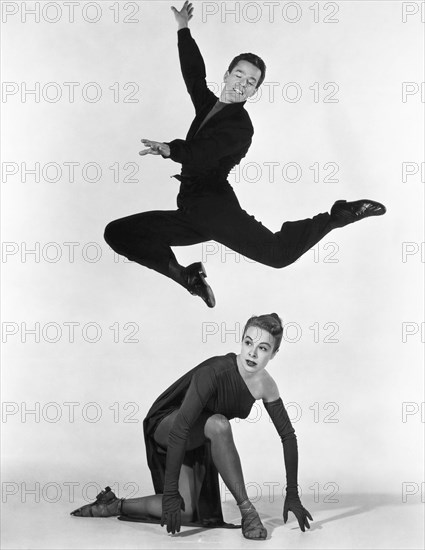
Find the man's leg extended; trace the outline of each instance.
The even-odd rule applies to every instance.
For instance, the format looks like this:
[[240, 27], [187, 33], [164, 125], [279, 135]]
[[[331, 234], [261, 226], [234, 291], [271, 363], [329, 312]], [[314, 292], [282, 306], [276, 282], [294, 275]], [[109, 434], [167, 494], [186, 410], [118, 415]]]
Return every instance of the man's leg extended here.
[[186, 268], [179, 264], [170, 246], [185, 246], [199, 243], [205, 241], [204, 235], [192, 226], [184, 212], [178, 211], [153, 211], [133, 215], [110, 222], [106, 227], [104, 237], [113, 250], [131, 260], [156, 271], [174, 280], [192, 293], [202, 297], [209, 307], [213, 307], [215, 303], [214, 295], [205, 280], [206, 274], [205, 270], [201, 263], [192, 264]]
[[276, 268], [281, 268], [289, 265], [294, 262], [328, 233], [333, 227], [328, 213], [320, 214], [310, 219], [284, 223], [279, 231], [274, 233], [241, 208], [233, 193], [214, 197], [208, 203], [204, 202], [197, 210], [192, 213], [194, 226], [206, 234], [208, 240], [214, 240], [239, 253], [257, 262]]
[[214, 240], [255, 261], [276, 268], [283, 268], [293, 263], [332, 230], [368, 216], [385, 214], [385, 207], [372, 201], [363, 200], [350, 203], [339, 201], [333, 206], [330, 213], [321, 213], [311, 218], [283, 223], [280, 230], [274, 233], [241, 208], [234, 193], [212, 196], [208, 201], [204, 200], [198, 204], [198, 208], [190, 212], [193, 225], [206, 236], [207, 240]]

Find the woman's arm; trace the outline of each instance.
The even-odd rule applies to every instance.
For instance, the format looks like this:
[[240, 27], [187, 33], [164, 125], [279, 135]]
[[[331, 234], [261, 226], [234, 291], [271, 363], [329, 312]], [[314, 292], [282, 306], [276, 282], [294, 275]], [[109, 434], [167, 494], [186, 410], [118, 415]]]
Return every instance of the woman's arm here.
[[287, 485], [287, 492], [297, 491], [298, 479], [298, 453], [297, 440], [294, 429], [289, 418], [288, 414], [280, 397], [277, 385], [270, 376], [264, 385], [263, 396], [263, 403], [282, 441], [284, 456]]
[[209, 399], [216, 389], [212, 368], [204, 368], [196, 372], [193, 377], [182, 404], [175, 419], [168, 439], [163, 499], [163, 511], [161, 525], [167, 524], [167, 532], [180, 531], [180, 510], [185, 508], [179, 493], [178, 480], [185, 453], [187, 442], [191, 428], [199, 417]]
[[305, 526], [309, 528], [308, 518], [313, 519], [308, 511], [302, 506], [298, 493], [298, 453], [297, 440], [294, 429], [279, 394], [278, 388], [274, 380], [270, 377], [264, 386], [263, 397], [264, 405], [282, 441], [287, 482], [286, 491], [287, 495], [285, 500], [284, 509], [284, 522], [286, 523], [288, 515], [288, 511], [292, 511], [296, 516], [302, 531], [305, 531]]

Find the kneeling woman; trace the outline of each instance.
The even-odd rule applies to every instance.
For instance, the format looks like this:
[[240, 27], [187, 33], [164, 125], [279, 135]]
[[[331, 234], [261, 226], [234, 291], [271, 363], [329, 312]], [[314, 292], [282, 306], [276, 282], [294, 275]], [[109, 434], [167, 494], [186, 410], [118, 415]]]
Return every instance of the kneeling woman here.
[[310, 514], [301, 504], [297, 488], [298, 453], [296, 436], [279, 394], [277, 385], [265, 368], [278, 351], [283, 333], [281, 321], [276, 313], [249, 318], [244, 330], [240, 355], [232, 353], [208, 359], [182, 376], [155, 401], [144, 421], [144, 431], [148, 463], [152, 476], [156, 495], [131, 499], [118, 499], [108, 487], [99, 494], [96, 501], [72, 512], [73, 516], [94, 517], [120, 516], [124, 520], [161, 522], [172, 533], [179, 532], [182, 523], [207, 527], [232, 527], [223, 522], [217, 471], [240, 507], [243, 536], [252, 539], [265, 539], [268, 534], [247, 495], [239, 456], [233, 440], [229, 419], [247, 417], [255, 401], [261, 398], [282, 440], [287, 484], [283, 515], [285, 523], [290, 510], [294, 513], [302, 531], [309, 527]]

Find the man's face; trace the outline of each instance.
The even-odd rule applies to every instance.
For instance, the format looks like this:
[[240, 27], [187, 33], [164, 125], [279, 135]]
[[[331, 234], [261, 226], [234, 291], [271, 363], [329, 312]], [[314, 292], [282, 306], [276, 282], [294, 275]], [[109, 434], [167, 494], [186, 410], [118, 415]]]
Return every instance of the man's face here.
[[224, 80], [225, 86], [222, 91], [220, 98], [221, 101], [227, 103], [237, 103], [245, 101], [255, 93], [257, 84], [261, 76], [261, 70], [248, 61], [243, 60], [238, 62], [231, 72], [227, 71], [224, 76]]

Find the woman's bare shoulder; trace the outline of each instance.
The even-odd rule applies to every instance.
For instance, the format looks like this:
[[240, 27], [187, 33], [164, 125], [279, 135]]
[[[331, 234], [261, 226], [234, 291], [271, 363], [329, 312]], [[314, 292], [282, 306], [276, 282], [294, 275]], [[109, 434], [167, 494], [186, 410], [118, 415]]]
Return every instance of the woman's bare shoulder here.
[[280, 395], [279, 390], [277, 384], [272, 376], [266, 371], [264, 371], [264, 375], [262, 381], [262, 397], [263, 401], [268, 402], [274, 401], [278, 399]]

